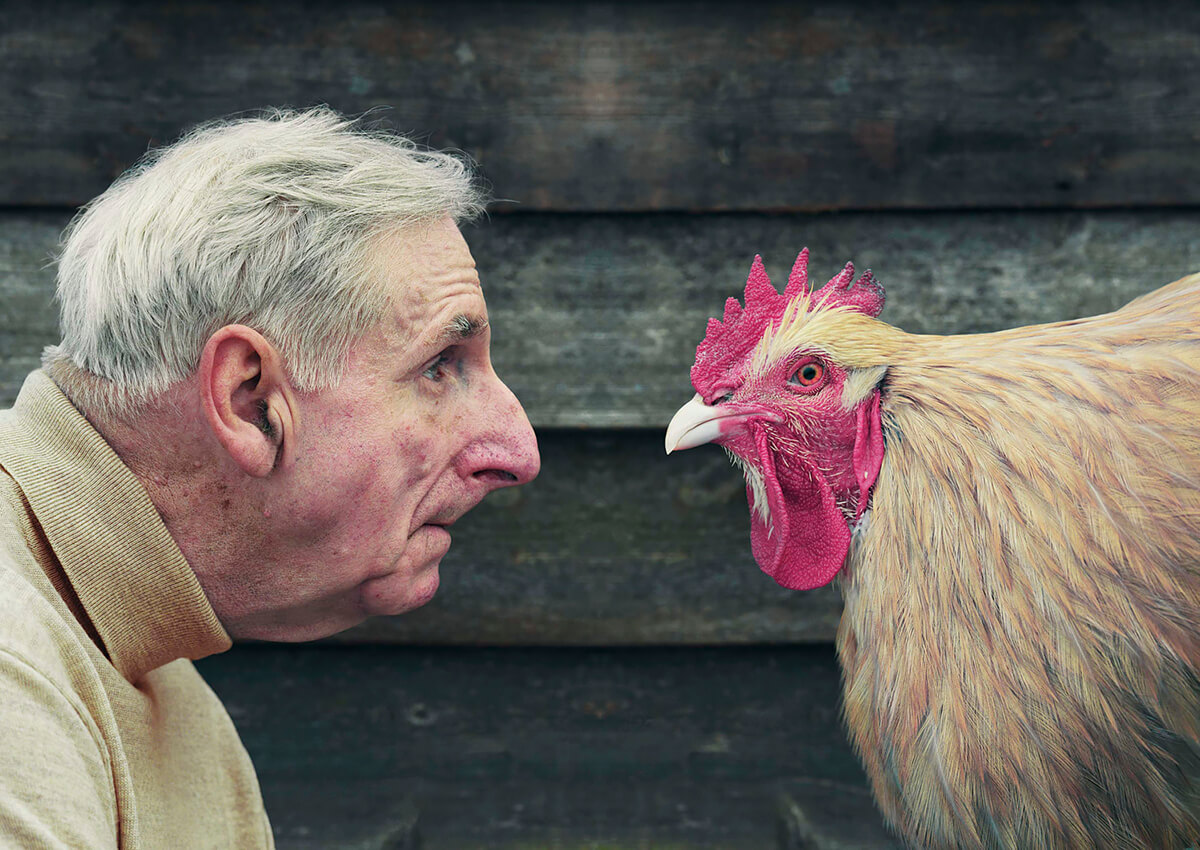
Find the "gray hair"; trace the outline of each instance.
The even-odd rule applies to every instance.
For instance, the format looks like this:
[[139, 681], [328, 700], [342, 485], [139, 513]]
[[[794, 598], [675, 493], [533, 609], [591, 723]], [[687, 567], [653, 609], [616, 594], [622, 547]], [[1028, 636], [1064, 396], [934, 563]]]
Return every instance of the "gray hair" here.
[[367, 251], [376, 235], [448, 216], [458, 222], [478, 216], [487, 201], [466, 161], [450, 154], [425, 150], [401, 136], [367, 128], [324, 107], [302, 111], [273, 111], [261, 117], [215, 122], [197, 127], [171, 146], [152, 152], [78, 213], [64, 233], [57, 266], [62, 342], [45, 350], [42, 364], [80, 408], [103, 415], [126, 415], [195, 371], [207, 337], [224, 325], [238, 323], [252, 326], [279, 348], [290, 375], [302, 391], [336, 385], [349, 346], [381, 317], [391, 295], [372, 274]]

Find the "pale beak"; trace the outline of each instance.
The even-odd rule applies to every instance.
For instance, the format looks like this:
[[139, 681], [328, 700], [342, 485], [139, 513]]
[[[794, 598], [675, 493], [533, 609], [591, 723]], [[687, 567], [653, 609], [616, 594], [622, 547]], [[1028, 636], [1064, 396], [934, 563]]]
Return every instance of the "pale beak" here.
[[700, 394], [696, 395], [675, 413], [666, 431], [665, 446], [667, 454], [712, 442], [723, 436], [729, 436], [743, 430], [752, 418], [764, 418], [774, 421], [780, 421], [780, 417], [774, 413], [754, 407], [750, 408], [744, 405], [712, 406], [705, 404]]

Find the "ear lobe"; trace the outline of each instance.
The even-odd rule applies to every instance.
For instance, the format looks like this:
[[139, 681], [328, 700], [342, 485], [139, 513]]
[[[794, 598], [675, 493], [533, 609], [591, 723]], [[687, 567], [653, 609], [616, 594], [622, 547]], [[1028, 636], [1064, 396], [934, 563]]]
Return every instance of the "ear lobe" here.
[[884, 452], [881, 421], [880, 398], [880, 391], [876, 388], [865, 401], [857, 407], [857, 420], [856, 437], [853, 452], [853, 464], [855, 475], [859, 488], [859, 497], [856, 519], [860, 519], [867, 506], [870, 494], [881, 468]]
[[206, 343], [197, 372], [205, 416], [214, 435], [232, 459], [247, 475], [264, 478], [280, 463], [293, 438], [291, 388], [278, 354], [272, 345], [254, 329], [240, 325], [228, 325], [216, 331]]

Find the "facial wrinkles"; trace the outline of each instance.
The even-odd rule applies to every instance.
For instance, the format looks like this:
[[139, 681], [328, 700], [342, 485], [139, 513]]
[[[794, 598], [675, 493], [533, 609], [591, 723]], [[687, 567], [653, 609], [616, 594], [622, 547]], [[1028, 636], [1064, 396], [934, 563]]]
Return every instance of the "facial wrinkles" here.
[[[437, 584], [436, 562], [445, 544], [445, 534], [430, 529], [414, 535], [421, 524], [453, 520], [476, 502], [481, 490], [457, 475], [454, 459], [472, 437], [455, 421], [472, 413], [471, 402], [480, 391], [482, 370], [489, 370], [486, 327], [470, 339], [462, 339], [470, 325], [488, 321], [475, 262], [450, 220], [396, 232], [375, 245], [374, 282], [391, 297], [381, 319], [351, 346], [339, 385], [301, 395], [296, 412], [292, 448], [294, 462], [279, 472], [291, 479], [258, 506], [260, 549], [248, 559], [275, 567], [271, 570], [245, 570], [244, 586], [261, 585], [253, 596], [284, 601], [281, 617], [319, 610], [332, 631], [350, 625], [368, 614], [395, 613], [426, 601]], [[455, 346], [467, 360], [463, 374], [451, 367], [439, 384], [422, 375], [424, 369], [446, 346]], [[463, 375], [475, 381], [467, 394]]]
[[[455, 396], [464, 388], [458, 376], [444, 377], [445, 386], [435, 385], [422, 374], [410, 374], [400, 382], [405, 389], [405, 414], [392, 430], [391, 443], [397, 447], [405, 477], [398, 489], [398, 497], [413, 499], [407, 532], [409, 537], [445, 507], [442, 503], [453, 499], [453, 493], [447, 493], [443, 478], [451, 473], [454, 458], [458, 450], [457, 435], [461, 430], [454, 422], [458, 400]], [[413, 360], [417, 368], [442, 349], [435, 345], [428, 348], [424, 355]]]
[[376, 244], [377, 263], [384, 276], [379, 283], [392, 295], [391, 323], [395, 332], [388, 340], [396, 346], [393, 351], [402, 351], [418, 344], [431, 342], [426, 335], [442, 330], [436, 323], [446, 301], [462, 298], [476, 298], [483, 311], [481, 283], [473, 256], [454, 223], [447, 219], [431, 224], [402, 229], [385, 234]]
[[[427, 362], [462, 336], [464, 315], [469, 325], [480, 325], [486, 334], [486, 310], [473, 261], [463, 242], [459, 252], [444, 247], [436, 253], [422, 252], [430, 243], [404, 243], [399, 233], [396, 244], [386, 246], [387, 268], [401, 270], [390, 283], [396, 293], [389, 314], [352, 349], [348, 372], [359, 375], [359, 386], [343, 388], [359, 401], [343, 412], [354, 419], [336, 430], [345, 436], [338, 451], [375, 453], [378, 458], [358, 457], [352, 465], [357, 479], [342, 486], [369, 495], [375, 504], [363, 504], [352, 533], [383, 541], [390, 527], [408, 537], [428, 519], [424, 514], [443, 506], [423, 504], [452, 462], [454, 451], [445, 419], [449, 411], [439, 388], [420, 373]], [[415, 553], [392, 550], [391, 557], [381, 550], [382, 560], [370, 572], [382, 576]], [[459, 380], [452, 377], [445, 387], [452, 389]]]
[[[405, 352], [400, 358], [405, 361], [425, 360], [435, 355], [444, 348], [468, 338], [457, 330], [464, 322], [487, 325], [487, 312], [479, 285], [460, 280], [443, 283], [437, 293], [423, 292], [420, 299], [399, 298], [391, 326], [386, 334], [391, 350]], [[421, 365], [409, 361], [408, 366]]]
[[842, 491], [855, 485], [851, 458], [856, 437], [856, 422], [854, 412], [846, 410], [841, 403], [844, 383], [842, 374], [835, 372], [830, 378], [830, 382], [817, 397], [811, 399], [812, 404], [801, 409], [797, 429], [802, 436], [812, 463], [822, 474], [831, 488], [840, 497]]
[[460, 290], [478, 293], [482, 293], [480, 279], [474, 263], [469, 254], [463, 258], [457, 258], [448, 264], [439, 272], [431, 274], [428, 268], [421, 271], [420, 276], [430, 293], [439, 294], [443, 289]]
[[439, 306], [416, 344], [431, 354], [435, 354], [449, 347], [457, 345], [470, 346], [472, 350], [466, 353], [476, 353], [475, 349], [481, 345], [483, 352], [490, 350], [490, 327], [485, 303], [477, 291], [473, 294], [460, 292], [448, 295]]
[[[462, 443], [471, 427], [464, 405], [472, 401], [472, 375], [491, 369], [487, 354], [490, 335], [486, 311], [478, 285], [459, 279], [444, 284], [433, 312], [416, 347], [420, 353], [411, 360], [418, 370], [448, 347], [457, 347], [450, 362], [443, 367], [451, 373], [436, 383], [421, 375], [416, 376], [410, 408], [411, 417], [397, 434], [398, 443], [411, 445], [413, 470], [417, 473], [414, 485], [422, 492], [411, 517], [410, 536], [427, 522], [445, 522], [473, 506], [477, 498], [473, 489], [464, 489], [454, 470], [455, 460], [465, 447]], [[423, 442], [421, 435], [429, 435]]]

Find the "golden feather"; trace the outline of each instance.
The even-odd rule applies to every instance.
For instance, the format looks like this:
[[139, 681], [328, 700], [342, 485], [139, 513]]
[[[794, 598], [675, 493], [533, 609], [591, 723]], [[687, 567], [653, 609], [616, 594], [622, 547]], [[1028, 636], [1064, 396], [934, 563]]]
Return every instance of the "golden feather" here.
[[837, 641], [845, 679], [845, 719], [884, 813], [909, 841], [926, 848], [1181, 848], [1200, 840], [1200, 648], [1196, 625], [1200, 607], [1200, 276], [1194, 274], [1104, 316], [972, 336], [916, 336], [847, 310], [794, 310], [755, 352], [758, 368], [800, 347], [819, 349], [849, 369], [886, 369], [881, 400], [886, 451], [866, 524], [857, 537], [841, 579], [846, 606]]

